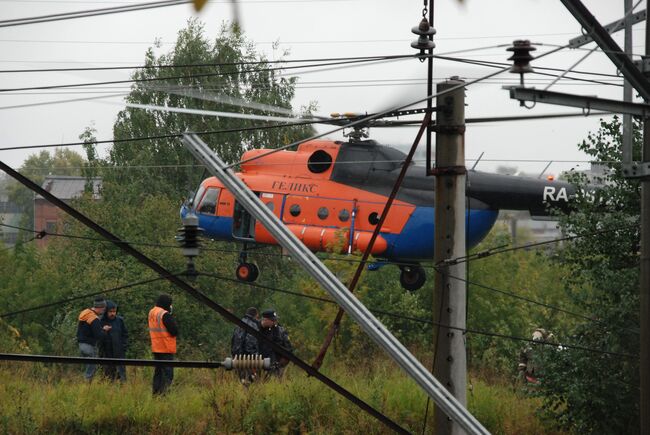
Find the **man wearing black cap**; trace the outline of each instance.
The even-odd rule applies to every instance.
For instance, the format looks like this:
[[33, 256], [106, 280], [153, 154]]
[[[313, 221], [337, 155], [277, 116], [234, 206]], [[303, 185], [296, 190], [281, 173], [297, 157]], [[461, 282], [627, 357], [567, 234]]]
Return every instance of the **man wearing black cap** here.
[[[97, 357], [97, 343], [103, 339], [111, 328], [108, 324], [102, 327], [100, 317], [104, 312], [106, 308], [106, 301], [102, 298], [96, 298], [91, 308], [84, 309], [78, 316], [77, 339], [81, 356], [88, 358], [92, 358]], [[92, 380], [97, 368], [96, 364], [87, 364], [85, 370], [84, 378], [88, 381]]]
[[[293, 348], [289, 340], [289, 336], [286, 330], [282, 326], [278, 324], [278, 316], [274, 309], [268, 309], [262, 312], [262, 317], [260, 323], [261, 328], [260, 332], [274, 343], [282, 347], [292, 353]], [[263, 358], [270, 358], [273, 369], [268, 373], [281, 377], [286, 366], [290, 361], [281, 355], [276, 353], [272, 348], [270, 344], [267, 340], [259, 340], [258, 344], [260, 353]]]

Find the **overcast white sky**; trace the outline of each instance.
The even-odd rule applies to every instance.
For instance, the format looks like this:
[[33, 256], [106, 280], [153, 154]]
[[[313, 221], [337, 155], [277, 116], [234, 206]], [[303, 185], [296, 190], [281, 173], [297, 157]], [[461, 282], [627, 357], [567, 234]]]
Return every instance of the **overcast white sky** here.
[[[422, 0], [239, 0], [244, 31], [270, 59], [277, 58], [281, 50], [274, 52], [271, 43], [279, 40], [281, 48], [291, 49], [290, 59], [401, 54], [413, 53], [409, 43], [416, 37], [409, 31], [421, 18]], [[142, 63], [144, 53], [157, 37], [164, 43], [157, 53], [171, 49], [177, 33], [195, 13], [190, 4], [159, 9], [0, 29], [0, 69], [93, 66], [137, 65]], [[550, 45], [532, 54], [542, 53], [580, 34], [580, 26], [558, 0], [465, 0], [462, 4], [454, 0], [436, 0], [435, 5], [436, 53], [487, 47], [455, 56], [504, 62], [509, 56], [504, 47], [494, 47], [521, 38]], [[575, 145], [598, 127], [598, 119], [593, 117], [474, 125], [468, 126], [466, 137], [466, 156], [472, 159], [485, 152], [478, 169], [492, 170], [499, 165], [517, 166], [529, 172], [540, 172], [548, 161], [586, 160]], [[381, 110], [392, 106], [400, 96], [415, 99], [425, 97], [426, 65], [414, 60], [300, 75], [294, 108], [316, 100], [320, 113]], [[0, 147], [75, 141], [86, 126], [94, 121], [98, 139], [110, 139], [118, 107], [89, 101], [14, 109], [1, 109], [7, 106], [90, 96], [87, 88], [83, 94], [69, 93], [74, 90], [0, 93]], [[532, 110], [521, 108], [501, 87], [518, 79], [515, 75], [506, 73], [497, 78], [468, 87], [466, 117], [569, 112], [576, 109], [538, 105]], [[0, 20], [120, 5], [139, 1], [0, 0]], [[1, 88], [129, 79], [129, 71], [1, 74]], [[434, 74], [437, 79], [458, 75], [468, 80], [489, 74], [493, 69], [440, 61], [434, 61]], [[232, 19], [230, 2], [211, 0], [200, 14], [209, 35], [214, 35], [223, 21]], [[602, 25], [623, 17], [623, 0], [583, 0]], [[622, 99], [622, 87], [582, 84], [575, 85], [557, 84], [551, 90]], [[566, 50], [533, 62], [533, 66], [567, 68], [586, 53], [581, 50]], [[413, 129], [373, 129], [371, 137], [385, 143], [409, 144], [415, 135]], [[575, 69], [614, 74], [616, 70], [603, 53], [597, 52]], [[0, 151], [0, 159], [18, 167], [30, 152]], [[644, 53], [644, 23], [634, 27], [634, 54]], [[554, 163], [547, 172], [556, 174], [579, 163]], [[550, 79], [527, 75], [527, 83], [543, 88]], [[527, 164], [503, 161], [520, 159], [543, 160]], [[622, 31], [615, 38], [622, 47]], [[619, 85], [623, 80], [604, 78]], [[417, 83], [403, 84], [412, 79], [419, 79]], [[645, 1], [635, 11], [646, 8]]]

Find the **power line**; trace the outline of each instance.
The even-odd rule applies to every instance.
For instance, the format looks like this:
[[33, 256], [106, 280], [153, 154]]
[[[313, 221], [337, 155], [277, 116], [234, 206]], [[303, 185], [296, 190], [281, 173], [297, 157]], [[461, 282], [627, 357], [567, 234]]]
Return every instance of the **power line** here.
[[[69, 167], [61, 168], [67, 171], [74, 170], [78, 171], [91, 169], [102, 170], [142, 170], [159, 169], [163, 170], [172, 169], [203, 168], [203, 165], [197, 164], [169, 164], [167, 165], [127, 165], [85, 166]], [[552, 158], [544, 159], [492, 159], [465, 159], [468, 161], [518, 163], [543, 163], [547, 164], [550, 160], [554, 163], [589, 163], [593, 164], [618, 163], [613, 161], [570, 160], [556, 160]], [[404, 160], [348, 160], [337, 162], [337, 165], [379, 163], [400, 163]], [[24, 172], [52, 171], [51, 167], [12, 167]], [[296, 163], [256, 163], [252, 162], [250, 166], [290, 166]], [[427, 159], [413, 159], [412, 161], [416, 163], [424, 163]], [[529, 245], [521, 245], [527, 247], [532, 247]], [[489, 248], [492, 250], [497, 248]]]
[[261, 69], [254, 69], [238, 71], [184, 75], [185, 76], [155, 77], [97, 82], [75, 83], [71, 84], [39, 86], [16, 88], [10, 88], [0, 89], [0, 93], [31, 90], [40, 90], [70, 88], [116, 84], [150, 82], [172, 80], [194, 79], [198, 78], [228, 76], [242, 74], [272, 71], [281, 71], [293, 69], [329, 67], [360, 64], [374, 62], [381, 62], [410, 59], [416, 59], [420, 55], [398, 55], [394, 56], [380, 56], [373, 58], [367, 58], [355, 60], [349, 60], [330, 62], [325, 62], [302, 65], [273, 67]]
[[[332, 62], [358, 60], [375, 60], [384, 58], [387, 56], [352, 56], [348, 57], [312, 58], [302, 59], [290, 59], [229, 62], [195, 63], [197, 64], [153, 65], [119, 66], [107, 67], [92, 67], [58, 68], [24, 69], [0, 70], [0, 73], [29, 73], [52, 72], [91, 71], [101, 71], [120, 70], [141, 69], [145, 70], [152, 69], [189, 68], [210, 68], [215, 67], [238, 66], [278, 64], [321, 62]], [[392, 57], [414, 57], [411, 55], [388, 55]]]
[[[468, 328], [460, 328], [426, 319], [403, 315], [388, 311], [372, 308], [368, 308], [373, 313], [408, 321], [437, 326], [448, 329], [461, 331], [463, 333], [472, 333], [474, 334], [526, 342], [543, 345], [549, 345], [554, 347], [580, 350], [614, 356], [620, 356], [633, 359], [632, 355], [613, 352], [576, 345], [543, 341], [538, 341], [522, 337]], [[296, 292], [289, 291], [261, 285], [249, 282], [245, 282], [229, 278], [214, 274], [199, 273], [199, 276], [205, 276], [259, 288], [267, 290], [315, 300], [336, 305], [336, 301]], [[588, 318], [590, 321], [595, 319]]]
[[193, 2], [191, 0], [167, 0], [154, 2], [131, 4], [131, 5], [71, 12], [38, 16], [14, 19], [4, 20], [0, 21], [0, 28], [11, 27], [33, 24], [51, 22], [74, 19], [91, 17], [118, 13], [138, 11], [144, 10], [184, 4]]
[[[631, 355], [624, 354], [589, 348], [575, 345], [536, 341], [522, 337], [496, 333], [474, 329], [466, 328], [464, 329], [432, 321], [432, 320], [403, 315], [389, 311], [371, 308], [370, 310], [375, 314], [383, 315], [394, 318], [418, 323], [434, 325], [443, 328], [458, 330], [464, 333], [470, 333], [487, 336], [507, 339], [570, 349], [570, 348], [592, 352], [617, 356], [632, 357]], [[138, 286], [165, 279], [173, 275], [167, 275], [131, 283], [116, 287], [44, 304], [6, 313], [0, 314], [0, 318], [4, 318], [52, 307], [83, 299], [87, 299], [91, 297]], [[198, 276], [203, 276], [247, 286], [313, 300], [324, 303], [337, 305], [336, 301], [330, 299], [274, 287], [259, 284], [251, 282], [244, 282], [237, 279], [225, 277], [217, 274], [207, 273], [199, 273]], [[582, 316], [589, 320], [594, 321], [595, 319]], [[172, 276], [183, 276], [183, 273]], [[472, 282], [471, 285], [478, 285]]]
[[[1, 252], [7, 252], [15, 248], [20, 245], [17, 243], [12, 246], [9, 246], [2, 248]], [[20, 244], [21, 246], [25, 244], [33, 241], [37, 239], [38, 237], [36, 236], [34, 236], [26, 240], [20, 242]]]
[[[25, 149], [48, 148], [58, 147], [77, 146], [116, 143], [122, 143], [139, 141], [176, 138], [182, 137], [183, 133], [170, 133], [170, 134], [146, 136], [124, 139], [100, 140], [89, 142], [74, 142], [55, 144], [47, 144], [20, 146], [0, 148], [0, 151], [4, 151]], [[267, 125], [251, 127], [244, 127], [219, 130], [211, 130], [198, 132], [195, 134], [204, 135], [219, 134], [234, 133], [248, 131], [265, 130], [288, 127], [303, 126], [314, 124], [312, 120], [307, 122], [301, 122]]]
[[157, 277], [130, 283], [119, 286], [106, 289], [60, 300], [57, 301], [39, 305], [0, 314], [0, 318], [4, 318], [52, 307], [62, 305], [80, 300], [87, 299], [91, 297], [116, 292], [120, 290], [129, 289], [139, 286], [166, 279], [164, 276]]
[[[503, 65], [509, 65], [509, 64], [497, 62], [487, 62], [470, 59], [455, 58], [444, 56], [438, 56], [434, 55], [433, 57], [438, 59], [471, 64], [495, 68], [499, 68]], [[567, 80], [585, 82], [602, 85], [622, 87], [622, 84], [610, 83], [597, 80], [574, 77], [574, 76], [565, 75], [563, 78]], [[546, 73], [533, 70], [532, 73], [534, 74], [553, 77], [558, 77], [557, 74]], [[537, 69], [548, 69], [546, 68], [540, 68], [534, 67]], [[560, 70], [554, 68], [551, 70]], [[574, 73], [578, 73], [576, 70]]]
[[528, 249], [532, 248], [560, 242], [573, 240], [585, 237], [592, 237], [623, 230], [634, 228], [638, 228], [638, 224], [625, 226], [588, 233], [573, 235], [546, 241], [536, 242], [516, 246], [508, 248], [504, 248], [501, 246], [494, 248], [490, 248], [474, 253], [465, 256], [447, 260], [444, 261], [444, 264], [453, 265], [471, 260], [489, 257], [489, 256], [502, 253], [510, 252], [522, 249]]
[[9, 361], [38, 363], [79, 364], [119, 365], [128, 366], [176, 367], [181, 368], [211, 368], [211, 369], [228, 367], [225, 362], [209, 361], [160, 360], [129, 359], [123, 358], [76, 357], [47, 355], [19, 354], [0, 353], [0, 361]]
[[[195, 74], [182, 76], [156, 77], [98, 82], [75, 83], [71, 84], [39, 86], [16, 88], [10, 88], [0, 89], [2, 93], [10, 92], [40, 90], [92, 87], [114, 84], [120, 84], [144, 82], [187, 79], [224, 76], [269, 71], [283, 71], [295, 69], [329, 67], [343, 65], [352, 65], [362, 63], [380, 62], [411, 59], [420, 57], [415, 55], [389, 55], [387, 56], [336, 58], [326, 58], [322, 61], [315, 60], [319, 63], [303, 65], [284, 66], [226, 72]], [[443, 60], [479, 65], [496, 68], [510, 65], [505, 63], [495, 62], [488, 62], [471, 59], [460, 58], [438, 55], [431, 56]], [[169, 68], [176, 67], [214, 67], [218, 66], [279, 63], [270, 61], [268, 62], [223, 64], [211, 63], [179, 66], [168, 66]], [[564, 76], [566, 80], [606, 85], [619, 86], [615, 83], [611, 83], [571, 76]], [[618, 76], [605, 74], [576, 71], [572, 73], [606, 76], [620, 80]], [[535, 74], [557, 78], [557, 75], [535, 71]], [[563, 71], [556, 68], [535, 68], [543, 70]], [[112, 67], [87, 68], [97, 70], [112, 69]], [[26, 70], [5, 70], [0, 72], [18, 72]], [[40, 71], [45, 72], [49, 69], [30, 70], [34, 72]], [[159, 66], [151, 66], [153, 70]], [[59, 69], [62, 71], [75, 69]], [[296, 61], [302, 63], [307, 61]]]
[[[127, 96], [128, 92], [116, 93], [101, 91], [41, 92], [27, 92], [7, 92], [3, 95], [52, 95], [75, 94], [91, 94], [94, 96], [68, 99], [45, 101], [6, 106], [0, 106], [0, 110], [14, 109], [32, 107], [88, 101], [99, 100], [111, 98]], [[378, 81], [380, 80], [368, 80], [355, 83], [352, 81], [331, 82], [335, 84], [328, 84], [328, 82], [317, 82], [313, 85], [302, 83], [294, 84], [293, 89], [331, 89], [385, 87], [408, 86], [414, 87], [421, 84], [415, 81], [386, 83], [391, 80]], [[573, 78], [572, 80], [582, 82], [580, 83], [570, 82], [572, 83], [562, 82], [556, 83], [557, 86], [575, 86], [580, 85], [587, 86], [591, 86], [593, 81], [584, 79]], [[558, 117], [557, 115], [537, 115], [535, 116], [525, 115], [517, 117], [521, 119], [538, 119]], [[514, 79], [511, 80], [503, 79], [508, 81], [499, 81], [486, 80], [485, 83], [508, 85], [519, 83]], [[610, 115], [610, 113], [602, 112], [595, 112], [586, 114], [559, 115], [562, 116], [587, 116]], [[257, 85], [250, 83], [258, 90], [270, 90], [274, 87], [271, 85]], [[219, 91], [226, 89], [225, 85], [224, 87], [212, 89]], [[622, 86], [615, 83], [609, 83], [609, 85], [616, 86]], [[492, 122], [487, 120], [483, 120], [483, 122]], [[543, 85], [546, 82], [538, 82]], [[536, 81], [532, 80], [529, 82], [533, 83]]]
[[[98, 140], [91, 142], [73, 142], [46, 144], [42, 144], [8, 147], [1, 147], [0, 151], [5, 151], [27, 149], [54, 148], [59, 147], [76, 146], [132, 142], [150, 140], [176, 138], [181, 137], [184, 133], [169, 133], [171, 134], [134, 137], [134, 138]], [[233, 133], [248, 131], [263, 130], [279, 128], [312, 125], [315, 123], [328, 123], [322, 119], [318, 121], [309, 121], [301, 122], [266, 125], [251, 127], [244, 127], [231, 129], [202, 131], [196, 132], [196, 134], [203, 135]], [[549, 118], [562, 117], [585, 116], [582, 114], [551, 114], [547, 115], [522, 116], [499, 118], [468, 118], [469, 122], [490, 122], [544, 119]], [[481, 159], [481, 161], [488, 162], [511, 162], [534, 163], [541, 162], [548, 163], [549, 159]], [[611, 163], [587, 160], [564, 160], [550, 159], [555, 162], [560, 163]], [[473, 161], [471, 158], [466, 160]]]
[[[437, 55], [433, 55], [433, 58], [439, 58], [445, 60], [463, 62], [476, 64], [480, 66], [506, 66], [511, 65], [504, 62], [488, 61], [476, 60], [478, 59], [460, 58], [452, 57], [441, 54]], [[615, 74], [580, 70], [573, 70], [572, 73], [576, 74], [600, 76], [603, 77], [608, 77], [620, 79], [621, 77]], [[562, 72], [565, 70], [558, 68], [549, 67], [535, 66], [534, 69], [537, 70], [542, 70]], [[552, 76], [556, 77], [557, 75]]]

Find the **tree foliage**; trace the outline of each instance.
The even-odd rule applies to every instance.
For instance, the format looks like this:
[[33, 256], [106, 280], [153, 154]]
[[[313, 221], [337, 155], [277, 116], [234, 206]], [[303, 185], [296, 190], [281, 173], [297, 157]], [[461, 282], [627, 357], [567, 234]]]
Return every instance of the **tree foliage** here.
[[[594, 317], [594, 321], [581, 323], [572, 328], [555, 333], [561, 339], [590, 348], [619, 353], [627, 356], [618, 356], [568, 349], [561, 350], [547, 349], [543, 352], [544, 376], [539, 393], [544, 396], [547, 407], [558, 422], [581, 433], [638, 433], [639, 337], [639, 226], [639, 182], [623, 178], [621, 168], [621, 122], [615, 117], [611, 122], [602, 121], [598, 131], [589, 135], [578, 147], [596, 160], [603, 162], [609, 170], [599, 182], [603, 183], [595, 193], [595, 200], [589, 195], [579, 195], [576, 211], [561, 220], [563, 230], [569, 234], [588, 234], [604, 231], [601, 235], [578, 238], [565, 246], [559, 259], [572, 272], [566, 277], [565, 286], [568, 294], [582, 311]], [[574, 172], [568, 178], [587, 192], [590, 184], [584, 174]], [[637, 124], [635, 139], [635, 158], [639, 158], [641, 140]]]
[[[150, 48], [145, 55], [145, 68], [135, 71], [132, 78], [136, 80], [127, 99], [128, 103], [242, 113], [269, 114], [262, 111], [178, 95], [174, 91], [195, 91], [207, 96], [222, 95], [247, 101], [267, 104], [290, 110], [295, 88], [295, 78], [287, 78], [261, 55], [255, 51], [254, 46], [237, 27], [224, 26], [213, 41], [208, 38], [201, 23], [194, 19], [188, 22], [188, 27], [180, 31], [174, 49], [168, 53], [156, 57]], [[116, 140], [197, 131], [236, 130], [230, 133], [203, 135], [204, 140], [227, 162], [235, 162], [245, 150], [261, 147], [274, 148], [308, 136], [310, 128], [289, 127], [264, 130], [237, 130], [260, 125], [258, 121], [251, 121], [232, 118], [167, 112], [129, 107], [119, 113], [114, 128], [114, 136]], [[178, 138], [159, 138], [130, 142], [115, 143], [107, 160], [113, 167], [138, 166], [138, 169], [109, 171], [104, 176], [109, 185], [145, 184], [149, 193], [161, 193], [171, 198], [181, 198], [200, 181], [202, 171], [194, 158], [183, 146]], [[210, 65], [188, 67], [186, 65]]]

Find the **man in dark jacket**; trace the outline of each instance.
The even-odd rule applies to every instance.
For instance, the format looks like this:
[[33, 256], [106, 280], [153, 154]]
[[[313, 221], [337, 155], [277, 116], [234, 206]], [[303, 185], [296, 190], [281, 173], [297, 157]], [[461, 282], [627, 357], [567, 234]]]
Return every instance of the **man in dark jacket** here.
[[[231, 338], [231, 354], [233, 358], [240, 358], [247, 355], [255, 355], [259, 354], [258, 343], [256, 338], [240, 327], [236, 327]], [[256, 307], [249, 307], [241, 321], [258, 331], [260, 327], [259, 322], [259, 313]], [[239, 370], [238, 373], [241, 383], [247, 386], [255, 380], [257, 376], [256, 370]]]
[[[117, 314], [118, 308], [117, 304], [107, 299], [106, 304], [106, 310], [101, 320], [102, 325], [107, 325], [111, 327], [104, 338], [99, 345], [99, 353], [101, 357], [112, 358], [125, 358], [128, 344], [128, 332], [122, 317]], [[126, 382], [126, 373], [125, 366], [121, 365], [120, 366], [108, 365], [103, 367], [105, 375], [111, 380], [114, 381], [118, 379], [122, 382]]]
[[[102, 341], [111, 327], [110, 325], [101, 325], [100, 317], [104, 312], [107, 304], [103, 298], [96, 298], [93, 303], [92, 307], [82, 310], [78, 317], [77, 337], [80, 353], [82, 357], [93, 358], [97, 357], [97, 347], [98, 342]], [[96, 371], [96, 364], [87, 364], [85, 370], [84, 376], [87, 381], [91, 381]]]
[[[155, 360], [173, 360], [176, 350], [176, 340], [178, 333], [178, 326], [172, 314], [172, 297], [166, 294], [161, 294], [157, 299], [155, 305], [150, 311], [148, 317], [149, 332], [151, 340], [152, 352]], [[156, 366], [153, 381], [153, 394], [164, 394], [173, 381], [173, 367], [167, 366]]]
[[[261, 327], [260, 332], [265, 336], [269, 338], [276, 344], [291, 352], [294, 350], [289, 340], [289, 336], [287, 332], [282, 326], [278, 324], [278, 317], [276, 312], [272, 309], [268, 309], [262, 312], [262, 316], [260, 324]], [[289, 362], [289, 360], [276, 353], [272, 348], [269, 342], [265, 340], [260, 340], [258, 345], [259, 351], [263, 358], [270, 358], [272, 369], [268, 373], [281, 377], [286, 366]]]

